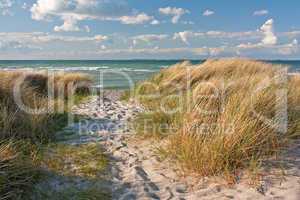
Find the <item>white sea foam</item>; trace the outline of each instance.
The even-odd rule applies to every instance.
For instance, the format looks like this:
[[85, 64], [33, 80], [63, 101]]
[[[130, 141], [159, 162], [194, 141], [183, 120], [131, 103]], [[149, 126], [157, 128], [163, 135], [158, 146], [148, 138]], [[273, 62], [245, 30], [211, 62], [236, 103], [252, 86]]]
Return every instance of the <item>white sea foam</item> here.
[[160, 66], [160, 68], [168, 68], [170, 66], [168, 65], [164, 65]]
[[[121, 68], [118, 70], [128, 72], [156, 72], [157, 70], [143, 69], [139, 69], [125, 68]], [[119, 69], [115, 69], [113, 70], [117, 70]]]
[[300, 74], [300, 72], [290, 72], [292, 73], [288, 73], [288, 75], [293, 76], [299, 76]]
[[103, 88], [103, 85], [99, 85], [101, 84], [97, 85], [93, 85], [94, 88]]

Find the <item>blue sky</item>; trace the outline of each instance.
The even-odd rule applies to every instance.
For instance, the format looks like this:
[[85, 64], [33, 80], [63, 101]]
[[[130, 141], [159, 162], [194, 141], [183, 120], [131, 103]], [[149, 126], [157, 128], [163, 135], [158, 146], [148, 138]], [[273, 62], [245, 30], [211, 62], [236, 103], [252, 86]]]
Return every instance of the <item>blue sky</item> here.
[[262, 59], [300, 59], [299, 41], [300, 37], [300, 11], [300, 2], [295, 0], [285, 1], [263, 0], [242, 1], [232, 0], [106, 0], [0, 0], [0, 59], [154, 59], [179, 59], [188, 58], [195, 59], [227, 57], [246, 57]]

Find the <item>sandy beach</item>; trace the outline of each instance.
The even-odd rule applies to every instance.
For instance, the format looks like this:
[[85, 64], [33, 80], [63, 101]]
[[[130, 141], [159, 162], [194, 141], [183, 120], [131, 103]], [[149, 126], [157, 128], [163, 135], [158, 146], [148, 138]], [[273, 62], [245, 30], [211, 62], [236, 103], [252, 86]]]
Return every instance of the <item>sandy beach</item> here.
[[176, 0], [152, 1], [130, 0], [0, 0], [0, 140], [0, 200], [220, 200], [300, 200], [300, 20], [300, 1], [280, 1]]
[[[157, 149], [165, 141], [151, 140], [144, 140], [135, 136], [132, 129], [128, 129], [127, 123], [131, 121], [139, 112], [143, 112], [143, 110], [138, 104], [132, 103], [125, 103], [119, 100], [120, 96], [118, 92], [112, 91], [105, 93], [102, 100], [99, 96], [94, 96], [85, 102], [73, 108], [73, 113], [82, 117], [88, 125], [84, 127], [104, 127], [104, 130], [91, 129], [85, 134], [79, 134], [79, 125], [75, 123], [74, 125], [65, 129], [61, 134], [72, 131], [75, 134], [62, 142], [73, 145], [99, 143], [103, 148], [110, 161], [109, 176], [105, 181], [99, 181], [99, 188], [110, 190], [114, 200], [129, 200], [133, 199], [152, 200], [156, 199], [165, 200], [188, 200], [205, 199], [209, 200], [216, 199], [278, 199], [297, 200], [300, 196], [300, 142], [297, 142], [290, 148], [276, 161], [277, 165], [272, 160], [267, 162], [272, 166], [268, 173], [263, 175], [258, 185], [254, 186], [249, 184], [249, 179], [242, 179], [235, 184], [229, 185], [218, 178], [198, 178], [195, 176], [182, 173], [173, 163], [166, 160], [162, 160], [157, 154]], [[77, 188], [88, 187], [91, 182], [78, 179], [72, 181], [58, 178], [52, 178], [42, 184], [42, 187], [50, 187], [49, 191], [62, 190], [69, 187], [74, 187], [74, 183]], [[279, 161], [282, 165], [278, 165]]]

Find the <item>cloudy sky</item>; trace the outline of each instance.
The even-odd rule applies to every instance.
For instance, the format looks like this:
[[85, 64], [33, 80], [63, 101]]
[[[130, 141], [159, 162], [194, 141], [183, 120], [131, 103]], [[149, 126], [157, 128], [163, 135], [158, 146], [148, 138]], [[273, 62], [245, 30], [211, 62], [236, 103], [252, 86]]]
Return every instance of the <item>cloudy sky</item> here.
[[300, 37], [300, 1], [296, 0], [285, 1], [265, 0], [254, 0], [248, 1], [232, 0], [116, 0], [0, 0], [0, 59], [149, 59], [180, 59], [184, 58], [199, 59], [215, 57], [248, 57], [262, 59], [300, 59], [300, 51], [299, 47]]

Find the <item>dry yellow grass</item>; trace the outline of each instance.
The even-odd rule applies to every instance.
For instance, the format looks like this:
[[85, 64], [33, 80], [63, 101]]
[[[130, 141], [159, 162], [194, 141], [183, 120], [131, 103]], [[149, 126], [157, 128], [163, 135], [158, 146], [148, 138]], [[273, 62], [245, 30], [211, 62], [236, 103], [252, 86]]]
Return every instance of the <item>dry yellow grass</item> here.
[[[62, 109], [60, 111], [50, 109], [49, 105], [53, 104], [55, 107], [60, 104], [64, 106], [67, 95], [53, 97], [48, 99], [48, 82], [50, 74], [19, 71], [0, 71], [0, 162], [0, 199], [22, 199], [25, 192], [32, 187], [35, 181], [35, 177], [38, 172], [34, 165], [35, 161], [32, 152], [29, 152], [31, 143], [43, 143], [54, 139], [54, 133], [66, 125], [67, 121], [67, 114], [68, 110]], [[61, 90], [57, 87], [62, 87], [63, 92], [69, 83], [76, 92], [87, 91], [90, 81], [88, 76], [81, 74], [67, 74], [59, 75], [59, 79], [54, 79], [54, 90]], [[22, 109], [16, 100], [15, 94], [18, 95], [26, 107], [32, 109], [44, 109], [43, 113], [34, 112], [30, 113]], [[30, 140], [29, 144], [24, 146], [23, 142], [18, 141]], [[83, 81], [84, 85], [80, 85]], [[79, 89], [75, 87], [79, 85]]]
[[32, 185], [38, 177], [40, 173], [38, 169], [36, 168], [33, 157], [35, 153], [29, 148], [29, 144], [22, 142], [0, 141], [0, 195], [1, 199], [22, 199], [22, 196], [26, 194], [25, 192], [31, 189]]
[[[61, 105], [61, 101], [65, 101], [64, 98], [67, 97], [68, 93], [63, 93], [63, 95], [48, 99], [48, 80], [53, 76], [54, 83], [49, 83], [49, 85], [55, 85], [54, 91], [65, 91], [69, 84], [73, 90], [80, 92], [87, 91], [90, 83], [92, 82], [88, 75], [76, 73], [64, 74], [47, 74], [42, 72], [40, 73], [17, 71], [1, 71], [0, 74], [1, 78], [0, 83], [0, 137], [6, 137], [15, 136], [13, 137], [21, 136], [22, 138], [27, 137], [33, 139], [48, 139], [56, 129], [56, 124], [62, 125], [66, 117], [64, 113], [58, 113], [51, 111], [49, 105]], [[15, 94], [18, 94], [25, 106], [31, 109], [43, 109], [46, 111], [42, 114], [34, 114], [28, 113], [21, 109], [16, 102]], [[16, 85], [19, 86], [19, 91], [16, 92]], [[73, 93], [69, 95], [74, 95]]]
[[[225, 60], [209, 60], [200, 65], [194, 66], [187, 62], [176, 65], [162, 71], [145, 84], [138, 85], [135, 92], [136, 97], [146, 108], [152, 112], [140, 115], [136, 122], [138, 127], [137, 132], [146, 135], [168, 135], [169, 144], [165, 150], [171, 158], [175, 159], [185, 170], [195, 172], [203, 176], [236, 174], [242, 169], [252, 168], [265, 158], [278, 152], [289, 142], [291, 138], [299, 136], [300, 124], [300, 113], [299, 109], [300, 103], [300, 76], [285, 76], [284, 66], [278, 66], [256, 61], [236, 59], [229, 59]], [[287, 106], [287, 131], [283, 133], [284, 125], [282, 116], [277, 115], [280, 106]], [[169, 129], [159, 129], [162, 125]]]
[[85, 74], [79, 73], [69, 73], [65, 74], [57, 73], [54, 77], [54, 89], [55, 95], [56, 95], [63, 92], [64, 96], [67, 97], [74, 94], [86, 94], [90, 92], [89, 87], [90, 89], [91, 83], [92, 81], [90, 76]]

